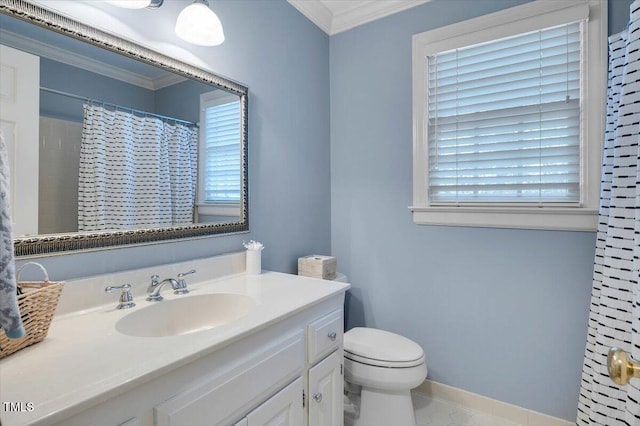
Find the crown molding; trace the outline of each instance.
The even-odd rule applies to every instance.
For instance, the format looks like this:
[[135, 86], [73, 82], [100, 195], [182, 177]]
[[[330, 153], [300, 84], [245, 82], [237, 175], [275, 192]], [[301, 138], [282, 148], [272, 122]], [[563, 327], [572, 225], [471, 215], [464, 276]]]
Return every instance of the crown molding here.
[[321, 1], [297, 0], [287, 0], [291, 5], [299, 11], [327, 34], [331, 35], [331, 30], [333, 18], [333, 14]]
[[88, 58], [73, 52], [32, 38], [21, 35], [0, 28], [0, 39], [3, 43], [15, 48], [43, 57], [72, 66], [150, 90], [155, 90], [173, 85], [188, 79], [175, 74], [168, 74], [164, 76], [153, 79], [135, 72], [124, 70], [99, 60]]
[[338, 14], [333, 17], [331, 35], [346, 31], [358, 26], [402, 11], [432, 1], [430, 0], [398, 0], [396, 1], [369, 1], [356, 8], [352, 8], [342, 13]]
[[369, 0], [353, 1], [353, 6], [337, 13], [332, 12], [321, 0], [287, 0], [289, 3], [330, 36], [343, 32], [358, 26], [399, 12], [432, 1], [430, 0], [389, 0], [383, 1]]
[[188, 80], [188, 78], [176, 74], [168, 73], [163, 76], [159, 77], [152, 80], [153, 90], [156, 90], [171, 86]]

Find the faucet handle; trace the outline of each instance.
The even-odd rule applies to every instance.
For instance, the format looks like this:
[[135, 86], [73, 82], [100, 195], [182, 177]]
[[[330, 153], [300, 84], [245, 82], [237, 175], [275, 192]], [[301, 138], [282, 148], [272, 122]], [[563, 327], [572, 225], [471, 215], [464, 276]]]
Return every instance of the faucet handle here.
[[133, 298], [130, 292], [131, 286], [130, 284], [124, 284], [119, 286], [108, 286], [105, 288], [105, 292], [109, 293], [113, 292], [117, 290], [122, 290], [119, 300], [119, 304], [117, 305], [116, 309], [127, 309], [132, 308], [136, 306], [134, 302], [133, 303]]
[[182, 277], [196, 273], [196, 271], [197, 270], [193, 269], [187, 272], [180, 273], [176, 276], [179, 278], [183, 278]]
[[174, 289], [174, 294], [186, 294], [190, 292], [187, 288], [187, 284], [185, 279], [184, 278], [185, 276], [190, 275], [196, 273], [196, 269], [192, 269], [192, 270], [186, 272], [180, 273], [177, 276], [178, 280], [178, 285], [176, 289]]
[[153, 275], [151, 275], [150, 279], [151, 281], [149, 286], [147, 290], [148, 293], [151, 293], [160, 283], [160, 279], [159, 275], [155, 274]]

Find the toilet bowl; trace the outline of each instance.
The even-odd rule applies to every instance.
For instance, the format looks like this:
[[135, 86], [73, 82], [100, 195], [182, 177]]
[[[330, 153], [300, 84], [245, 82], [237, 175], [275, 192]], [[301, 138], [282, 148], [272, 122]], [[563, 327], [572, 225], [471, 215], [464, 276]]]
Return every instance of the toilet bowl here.
[[347, 396], [349, 401], [348, 405], [354, 406], [354, 410], [347, 410], [344, 423], [349, 426], [416, 426], [415, 417], [410, 394], [410, 390], [421, 384], [428, 374], [423, 351], [419, 345], [407, 338], [393, 333], [377, 329], [360, 327], [349, 330], [344, 336], [344, 361]]

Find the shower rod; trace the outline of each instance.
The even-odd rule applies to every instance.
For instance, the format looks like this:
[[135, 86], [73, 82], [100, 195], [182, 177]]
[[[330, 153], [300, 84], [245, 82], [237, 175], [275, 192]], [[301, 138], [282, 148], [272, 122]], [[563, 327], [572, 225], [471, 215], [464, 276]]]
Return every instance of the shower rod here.
[[40, 90], [50, 93], [67, 97], [114, 108], [117, 110], [122, 110], [141, 115], [155, 117], [163, 120], [167, 120], [192, 126], [198, 127], [198, 123], [196, 123], [167, 116], [136, 109], [107, 102], [100, 100], [96, 100], [86, 97], [58, 90], [45, 87], [40, 87]]

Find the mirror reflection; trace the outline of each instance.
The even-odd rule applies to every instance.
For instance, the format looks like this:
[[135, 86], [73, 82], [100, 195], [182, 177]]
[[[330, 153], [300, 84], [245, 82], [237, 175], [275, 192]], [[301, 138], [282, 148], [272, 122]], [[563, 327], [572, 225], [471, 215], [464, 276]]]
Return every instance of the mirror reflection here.
[[12, 200], [15, 236], [148, 229], [207, 223], [232, 223], [241, 221], [242, 173], [242, 142], [241, 99], [237, 94], [142, 63], [0, 14], [0, 35], [2, 70], [2, 102], [0, 114], [2, 132], [10, 148], [12, 179]]

